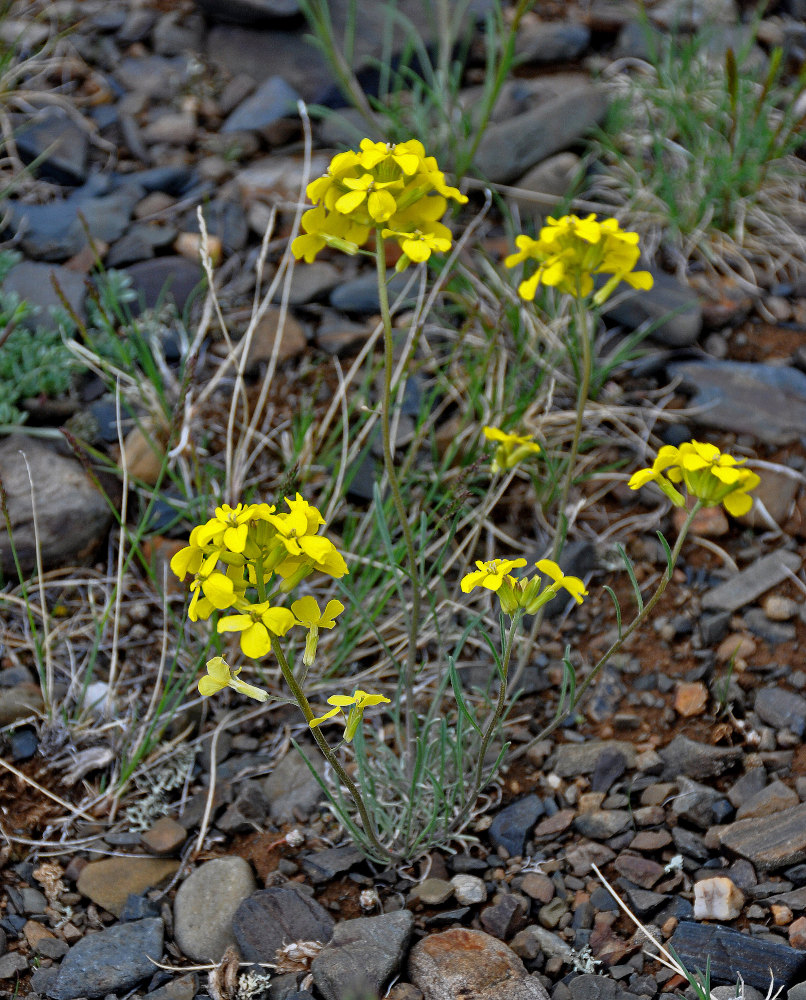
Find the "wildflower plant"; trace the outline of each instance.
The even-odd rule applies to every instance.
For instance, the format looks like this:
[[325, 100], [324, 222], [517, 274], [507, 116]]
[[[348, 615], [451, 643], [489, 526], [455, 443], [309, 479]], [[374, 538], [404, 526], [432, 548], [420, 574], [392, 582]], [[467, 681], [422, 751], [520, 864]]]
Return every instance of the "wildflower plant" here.
[[[567, 525], [562, 518], [572, 482], [589, 388], [595, 311], [622, 281], [638, 289], [652, 287], [651, 275], [635, 269], [639, 259], [637, 235], [623, 230], [615, 219], [550, 218], [536, 241], [521, 236], [507, 266], [527, 265], [519, 294], [530, 303], [541, 284], [569, 297], [582, 356], [574, 438], [567, 463], [557, 528], [549, 556], [530, 566], [522, 553], [479, 561], [460, 577], [461, 601], [475, 594], [497, 607], [501, 633], [500, 647], [482, 631], [499, 683], [497, 697], [487, 696], [480, 709], [469, 703], [456, 667], [463, 645], [483, 615], [474, 616], [441, 670], [429, 706], [414, 697], [421, 669], [421, 635], [433, 580], [444, 590], [445, 578], [437, 555], [435, 571], [428, 575], [422, 552], [427, 551], [427, 524], [414, 503], [405, 502], [393, 447], [393, 336], [387, 284], [386, 247], [391, 240], [402, 251], [398, 269], [423, 264], [452, 247], [452, 232], [442, 220], [450, 202], [461, 204], [467, 199], [448, 182], [418, 139], [395, 144], [362, 140], [359, 149], [335, 155], [326, 174], [307, 185], [313, 206], [302, 217], [303, 233], [292, 242], [294, 256], [311, 262], [326, 248], [374, 257], [385, 352], [379, 413], [385, 478], [397, 524], [388, 521], [380, 484], [375, 489], [375, 515], [406, 620], [406, 641], [401, 653], [382, 645], [400, 675], [395, 697], [358, 688], [327, 695], [328, 708], [315, 712], [303, 687], [315, 663], [320, 630], [340, 630], [344, 603], [330, 599], [322, 609], [312, 595], [293, 593], [314, 573], [342, 581], [349, 573], [349, 560], [325, 534], [323, 514], [299, 494], [285, 501], [286, 511], [266, 503], [221, 505], [210, 519], [192, 530], [188, 544], [173, 557], [171, 569], [190, 586], [189, 619], [214, 619], [217, 633], [237, 635], [242, 655], [254, 661], [272, 655], [317, 744], [339, 780], [325, 788], [338, 819], [367, 855], [381, 862], [411, 861], [428, 848], [462, 836], [481, 795], [503, 760], [508, 743], [490, 760], [488, 755], [505, 718], [517, 677], [510, 679], [510, 663], [519, 641], [526, 652], [534, 643], [522, 634], [525, 616], [532, 616], [532, 639], [548, 603], [561, 596], [579, 606], [589, 594], [584, 579], [564, 573], [558, 560]], [[670, 451], [663, 448], [653, 466], [632, 476], [630, 487], [656, 484], [674, 504], [683, 504], [682, 487], [696, 500], [672, 549], [664, 541], [668, 569], [645, 605], [629, 560], [624, 559], [639, 607], [635, 619], [624, 628], [617, 600], [618, 637], [579, 686], [566, 653], [566, 677], [556, 717], [537, 738], [543, 738], [571, 713], [602, 666], [646, 618], [667, 586], [693, 517], [701, 506], [723, 503], [732, 514], [746, 510], [758, 476], [712, 446], [695, 442]], [[490, 472], [498, 498], [522, 464], [543, 461], [543, 448], [532, 437], [485, 425], [482, 436], [495, 447]], [[219, 656], [210, 660], [198, 688], [205, 697], [228, 688], [261, 702], [272, 698]], [[298, 628], [305, 632], [304, 654], [291, 666], [288, 639]], [[376, 738], [365, 717], [391, 716], [393, 730]], [[332, 747], [326, 736], [337, 721], [342, 727], [340, 743]], [[393, 533], [402, 539], [403, 565], [399, 566]], [[371, 619], [372, 610], [352, 606], [351, 613]], [[456, 710], [445, 712], [444, 700], [452, 691]], [[347, 770], [343, 757], [352, 753], [356, 767]], [[478, 526], [470, 531], [470, 549], [478, 539]], [[401, 360], [401, 372], [411, 358], [411, 346]]]

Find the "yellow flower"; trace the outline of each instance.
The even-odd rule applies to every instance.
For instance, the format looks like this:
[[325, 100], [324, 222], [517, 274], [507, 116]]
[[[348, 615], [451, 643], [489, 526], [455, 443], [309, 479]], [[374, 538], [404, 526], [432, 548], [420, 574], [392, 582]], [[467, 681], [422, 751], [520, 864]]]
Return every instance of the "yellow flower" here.
[[248, 532], [248, 523], [254, 515], [255, 505], [245, 505], [240, 503], [234, 509], [225, 504], [215, 509], [215, 517], [196, 530], [196, 543], [203, 546], [212, 545], [218, 548], [225, 548], [234, 553], [243, 553]]
[[191, 621], [208, 619], [214, 610], [225, 610], [233, 605], [246, 589], [246, 583], [242, 576], [242, 568], [237, 566], [229, 566], [226, 574], [216, 570], [205, 576], [200, 570], [190, 585], [191, 599], [188, 609], [188, 616]]
[[633, 490], [639, 489], [650, 482], [654, 482], [671, 501], [675, 506], [684, 507], [685, 503], [684, 497], [675, 489], [670, 480], [663, 475], [664, 471], [677, 462], [679, 453], [677, 448], [663, 445], [651, 467], [639, 470], [633, 474], [628, 482], [628, 487]]
[[548, 559], [537, 561], [536, 567], [541, 573], [550, 578], [552, 582], [544, 586], [544, 581], [537, 575], [530, 580], [518, 580], [515, 590], [519, 605], [528, 614], [533, 614], [543, 605], [557, 596], [560, 590], [565, 589], [579, 605], [588, 593], [582, 580], [576, 576], [565, 575], [557, 563]]
[[685, 500], [672, 484], [684, 483], [688, 494], [696, 498], [705, 506], [717, 506], [722, 503], [729, 513], [737, 517], [749, 512], [753, 502], [748, 493], [759, 485], [760, 477], [749, 469], [743, 468], [744, 460], [738, 460], [711, 444], [692, 440], [681, 444], [679, 448], [668, 446], [661, 448], [652, 468], [639, 470], [629, 479], [628, 486], [632, 489], [637, 489], [649, 482], [653, 482], [678, 506], [685, 506]]
[[222, 657], [217, 656], [206, 662], [208, 674], [198, 681], [198, 691], [205, 697], [211, 696], [226, 687], [230, 687], [242, 694], [261, 702], [267, 701], [269, 697], [268, 693], [237, 678], [242, 668], [231, 669]]
[[331, 629], [335, 626], [335, 619], [344, 609], [344, 605], [338, 600], [330, 600], [325, 608], [324, 612], [320, 612], [318, 604], [312, 596], [304, 596], [291, 604], [291, 610], [299, 623], [308, 629], [303, 664], [309, 667], [314, 661], [318, 639], [318, 632], [320, 628]]
[[342, 738], [348, 742], [352, 740], [362, 719], [365, 708], [382, 703], [389, 703], [390, 699], [384, 696], [376, 694], [369, 694], [357, 688], [352, 696], [333, 695], [327, 699], [328, 703], [336, 707], [319, 717], [310, 720], [309, 727], [313, 728], [325, 721], [340, 713], [344, 715], [344, 709], [349, 706], [349, 712], [346, 716], [346, 727]]
[[240, 632], [240, 647], [243, 653], [250, 658], [257, 659], [265, 655], [271, 649], [271, 636], [284, 636], [295, 623], [294, 615], [286, 608], [272, 606], [267, 602], [246, 605], [239, 614], [225, 616], [218, 621], [217, 629], [219, 633], [232, 632]]
[[537, 240], [521, 235], [515, 239], [519, 251], [505, 258], [505, 265], [510, 268], [525, 262], [537, 261], [537, 270], [520, 284], [518, 290], [522, 298], [532, 301], [541, 283], [576, 297], [585, 298], [593, 291], [595, 274], [608, 274], [612, 276], [593, 297], [594, 304], [602, 304], [622, 280], [632, 287], [645, 290], [653, 286], [653, 278], [649, 272], [633, 270], [640, 256], [638, 233], [623, 231], [614, 217], [598, 221], [593, 213], [583, 219], [571, 214], [557, 219], [549, 217]]
[[427, 157], [422, 143], [416, 140], [393, 144], [363, 139], [359, 151], [348, 151], [334, 156], [326, 174], [308, 184], [307, 195], [315, 206], [302, 216], [302, 234], [292, 242], [292, 254], [310, 263], [324, 247], [328, 245], [354, 254], [368, 242], [371, 233], [382, 229], [380, 239], [395, 238], [405, 253], [397, 269], [403, 269], [410, 259], [419, 262], [427, 260], [433, 252], [444, 252], [451, 247], [452, 233], [437, 221], [445, 214], [448, 198], [464, 204], [468, 198], [447, 184], [433, 157]]
[[493, 559], [487, 562], [476, 561], [477, 570], [464, 576], [461, 582], [461, 589], [463, 593], [468, 593], [476, 587], [482, 587], [497, 592], [505, 582], [507, 576], [513, 569], [520, 568], [526, 565], [526, 559], [519, 558], [512, 560]]
[[492, 426], [485, 426], [482, 431], [486, 439], [498, 443], [491, 467], [492, 474], [496, 474], [514, 467], [529, 455], [541, 453], [541, 449], [531, 436], [522, 436], [510, 434]]

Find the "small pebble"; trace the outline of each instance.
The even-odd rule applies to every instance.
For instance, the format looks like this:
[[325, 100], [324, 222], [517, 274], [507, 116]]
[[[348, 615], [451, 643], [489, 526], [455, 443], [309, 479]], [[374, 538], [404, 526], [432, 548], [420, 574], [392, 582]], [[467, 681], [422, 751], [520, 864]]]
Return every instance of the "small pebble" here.
[[788, 597], [777, 595], [770, 595], [763, 603], [763, 609], [767, 618], [772, 621], [789, 621], [797, 616], [799, 609], [798, 603]]

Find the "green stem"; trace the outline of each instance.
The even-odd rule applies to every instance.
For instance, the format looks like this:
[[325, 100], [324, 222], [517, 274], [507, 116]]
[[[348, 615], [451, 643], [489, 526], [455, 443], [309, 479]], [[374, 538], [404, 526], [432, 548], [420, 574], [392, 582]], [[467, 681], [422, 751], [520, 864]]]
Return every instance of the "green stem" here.
[[386, 277], [385, 246], [380, 227], [376, 231], [376, 245], [375, 254], [380, 307], [384, 336], [384, 362], [383, 395], [381, 409], [381, 428], [385, 471], [392, 495], [394, 505], [403, 534], [412, 589], [412, 605], [408, 620], [408, 647], [403, 680], [405, 695], [405, 710], [404, 715], [406, 776], [411, 779], [414, 763], [414, 679], [417, 657], [417, 642], [421, 609], [421, 592], [417, 558], [413, 536], [394, 463], [391, 436], [392, 380], [394, 359], [392, 326]]
[[[585, 300], [577, 296], [574, 300], [575, 322], [578, 341], [581, 349], [581, 367], [577, 394], [575, 423], [572, 441], [562, 485], [550, 559], [556, 562], [561, 552], [567, 528], [565, 521], [565, 511], [576, 470], [576, 466], [585, 412], [589, 396], [592, 373], [593, 345], [592, 327]], [[528, 642], [522, 646], [512, 684], [516, 687], [521, 678], [535, 644], [537, 636], [543, 621], [546, 604], [535, 614], [530, 630]]]
[[500, 689], [495, 709], [483, 736], [478, 758], [473, 789], [468, 801], [472, 807], [477, 796], [483, 787], [484, 775], [484, 761], [491, 741], [498, 727], [506, 706], [508, 670], [516, 632], [522, 618], [522, 612], [518, 611], [512, 619], [505, 643], [500, 674]]
[[611, 645], [596, 663], [586, 678], [577, 688], [574, 696], [565, 712], [558, 713], [554, 720], [547, 726], [524, 747], [519, 751], [519, 755], [526, 752], [530, 747], [551, 735], [572, 713], [587, 690], [608, 660], [620, 650], [626, 641], [647, 618], [663, 595], [670, 581], [683, 544], [694, 518], [703, 505], [698, 499], [689, 513], [678, 535], [667, 566], [655, 591], [639, 613], [631, 623]]
[[320, 750], [350, 794], [358, 812], [366, 835], [380, 860], [391, 861], [393, 857], [388, 850], [382, 846], [378, 839], [370, 816], [357, 785], [347, 773], [336, 755], [328, 744], [318, 726], [310, 727], [310, 722], [315, 716], [306, 697], [292, 671], [277, 636], [271, 635], [272, 649], [277, 659], [284, 678], [307, 723]]
[[534, 0], [519, 0], [511, 21], [509, 31], [503, 46], [503, 52], [497, 64], [492, 87], [484, 102], [481, 118], [475, 129], [475, 137], [469, 149], [457, 160], [456, 171], [457, 178], [461, 179], [472, 164], [478, 148], [487, 128], [498, 97], [502, 87], [509, 75], [513, 59], [515, 43], [520, 24], [525, 14], [534, 4]]

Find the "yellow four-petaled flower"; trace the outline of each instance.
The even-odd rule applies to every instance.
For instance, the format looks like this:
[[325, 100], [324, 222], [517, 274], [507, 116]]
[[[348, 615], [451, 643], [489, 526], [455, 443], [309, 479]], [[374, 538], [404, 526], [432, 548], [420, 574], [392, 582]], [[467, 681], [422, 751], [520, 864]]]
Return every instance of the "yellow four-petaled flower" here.
[[[317, 727], [323, 722], [341, 713], [345, 718], [345, 727], [343, 739], [348, 742], [352, 740], [362, 719], [365, 708], [382, 703], [389, 703], [390, 699], [382, 695], [376, 694], [369, 694], [357, 688], [352, 696], [338, 695], [332, 696], [327, 699], [328, 703], [336, 707], [320, 716], [310, 720], [308, 725], [312, 728]], [[346, 714], [345, 709], [350, 709]]]

